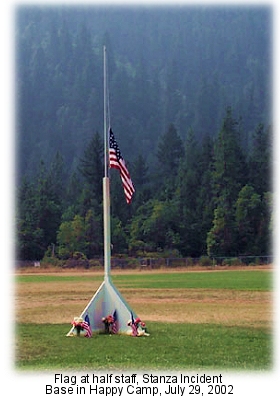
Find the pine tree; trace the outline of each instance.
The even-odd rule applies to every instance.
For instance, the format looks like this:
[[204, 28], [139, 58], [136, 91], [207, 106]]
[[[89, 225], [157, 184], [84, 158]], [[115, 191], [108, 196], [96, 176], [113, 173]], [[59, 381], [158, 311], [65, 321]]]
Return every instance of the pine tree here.
[[263, 124], [259, 124], [254, 133], [253, 139], [252, 148], [249, 160], [249, 180], [255, 189], [258, 194], [262, 196], [266, 192], [271, 191], [272, 175], [272, 156], [271, 137], [271, 133], [269, 129], [265, 130], [265, 129]]
[[137, 210], [138, 207], [143, 204], [150, 199], [152, 195], [150, 185], [149, 169], [146, 162], [145, 158], [140, 154], [135, 161], [132, 166], [132, 170], [131, 175], [133, 178], [133, 183], [136, 189], [136, 190], [132, 204], [133, 210]]
[[162, 183], [163, 188], [159, 191], [163, 199], [171, 199], [174, 193], [176, 185], [176, 180], [178, 172], [180, 161], [184, 154], [184, 149], [182, 141], [174, 125], [171, 123], [168, 129], [161, 137], [158, 145], [157, 154], [159, 169], [158, 177]]
[[199, 222], [200, 227], [197, 233], [200, 237], [200, 242], [201, 246], [200, 251], [200, 255], [207, 254], [207, 245], [206, 241], [207, 237], [207, 234], [211, 228], [213, 219], [214, 211], [214, 205], [212, 189], [212, 183], [213, 153], [213, 141], [207, 134], [203, 139], [201, 152], [198, 158], [198, 176], [200, 176], [199, 194], [197, 200], [197, 211]]
[[179, 221], [178, 221], [181, 240], [181, 253], [188, 256], [195, 256], [199, 255], [201, 246], [200, 241], [200, 235], [197, 234], [198, 227], [200, 222], [197, 207], [197, 200], [199, 195], [201, 174], [199, 175], [198, 161], [199, 159], [199, 149], [197, 141], [195, 139], [194, 133], [191, 129], [187, 135], [184, 156], [181, 160], [180, 166], [178, 172], [178, 183], [175, 197], [177, 201]]
[[96, 214], [101, 213], [102, 199], [102, 178], [104, 174], [103, 151], [103, 144], [100, 136], [98, 132], [96, 132], [86, 147], [84, 151], [83, 157], [80, 159], [79, 170], [85, 180], [85, 184], [83, 192], [83, 215], [85, 216], [88, 210], [92, 208]]
[[236, 204], [236, 222], [238, 233], [238, 245], [239, 253], [243, 255], [256, 255], [260, 254], [259, 243], [258, 237], [259, 238], [263, 220], [263, 209], [260, 195], [257, 194], [251, 186], [245, 185], [241, 190], [238, 197]]
[[45, 166], [43, 162], [41, 162], [41, 166], [39, 174], [37, 180], [37, 184], [35, 190], [35, 207], [38, 217], [37, 223], [39, 228], [43, 230], [43, 236], [41, 244], [42, 250], [46, 251], [48, 247], [53, 243], [56, 243], [56, 235], [58, 228], [60, 224], [62, 211], [61, 205], [55, 196], [50, 180], [48, 178], [48, 174], [46, 170]]
[[38, 225], [38, 214], [37, 209], [35, 206], [35, 189], [34, 184], [28, 182], [26, 178], [24, 178], [18, 191], [16, 215], [16, 254], [18, 259], [25, 260], [37, 260], [41, 258], [45, 250], [42, 246], [43, 234], [43, 230]]
[[240, 145], [240, 140], [237, 121], [233, 118], [232, 113], [230, 108], [228, 108], [223, 124], [222, 128], [215, 144], [214, 154], [213, 171], [212, 176], [215, 212], [214, 213], [213, 226], [208, 234], [207, 242], [209, 255], [229, 256], [235, 255], [238, 250], [236, 240], [235, 217], [235, 204], [241, 187], [246, 183], [248, 175], [245, 158]]

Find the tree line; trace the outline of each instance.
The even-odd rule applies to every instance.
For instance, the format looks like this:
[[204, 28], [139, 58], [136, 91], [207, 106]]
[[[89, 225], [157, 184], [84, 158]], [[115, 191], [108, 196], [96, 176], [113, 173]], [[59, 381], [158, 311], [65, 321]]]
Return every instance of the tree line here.
[[211, 256], [264, 255], [270, 254], [272, 197], [271, 178], [271, 97], [270, 92], [271, 58], [271, 12], [269, 7], [154, 7], [60, 7], [20, 6], [16, 10], [15, 70], [16, 86], [17, 190], [16, 223], [17, 257], [23, 260], [54, 256], [64, 260], [79, 252], [89, 259], [103, 254], [102, 190], [103, 166], [103, 141], [101, 133], [103, 125], [103, 44], [107, 46], [112, 127], [128, 166], [136, 191], [131, 205], [127, 207], [117, 170], [110, 173], [111, 197], [112, 253], [134, 255], [155, 252], [194, 257], [207, 254]]
[[145, 154], [149, 169], [155, 168], [156, 153], [159, 137], [167, 130], [170, 123], [175, 125], [178, 134], [185, 142], [188, 127], [192, 127], [196, 138], [200, 143], [206, 135], [213, 136], [219, 131], [226, 107], [230, 105], [237, 115], [242, 116], [243, 146], [250, 146], [255, 127], [260, 122], [266, 125], [271, 124], [271, 98], [270, 87], [271, 67], [271, 15], [269, 7], [103, 7], [62, 7], [18, 6], [16, 16], [16, 66], [17, 158], [18, 180], [25, 176], [32, 177], [37, 172], [38, 160], [43, 159], [48, 169], [57, 151], [62, 155], [68, 173], [75, 171], [84, 150], [84, 143], [88, 142], [95, 131], [103, 132], [103, 44], [107, 46], [110, 108], [112, 120], [124, 154], [129, 153], [133, 162], [140, 154]]
[[[270, 128], [257, 124], [249, 152], [242, 145], [242, 124], [233, 115], [232, 109], [228, 106], [219, 131], [214, 138], [206, 136], [202, 142], [198, 142], [192, 129], [187, 132], [185, 142], [180, 138], [174, 124], [170, 124], [167, 130], [161, 135], [156, 152], [156, 168], [151, 171], [143, 153], [133, 162], [127, 162], [136, 191], [131, 205], [126, 204], [118, 171], [110, 170], [112, 254], [142, 255], [153, 252], [186, 257], [199, 257], [203, 255], [214, 257], [224, 256], [228, 257], [258, 255], [268, 255], [271, 251], [272, 221], [271, 136]], [[85, 146], [76, 170], [66, 179], [65, 163], [61, 154], [57, 152], [49, 168], [40, 160], [38, 173], [34, 179], [25, 178], [18, 189], [17, 216], [17, 258], [25, 260], [37, 260], [47, 256], [54, 256], [60, 259], [72, 258], [77, 251], [89, 259], [103, 255], [103, 231], [102, 180], [104, 168], [103, 140], [97, 131]]]

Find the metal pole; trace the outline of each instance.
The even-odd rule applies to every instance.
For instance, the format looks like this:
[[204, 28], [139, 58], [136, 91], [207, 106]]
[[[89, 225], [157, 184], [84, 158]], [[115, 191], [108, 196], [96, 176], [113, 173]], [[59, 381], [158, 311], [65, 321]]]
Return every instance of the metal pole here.
[[103, 190], [103, 213], [104, 235], [104, 279], [107, 280], [109, 279], [110, 270], [111, 252], [111, 242], [110, 219], [110, 190], [108, 172], [108, 140], [107, 117], [107, 83], [106, 52], [106, 48], [104, 45], [104, 167]]
[[103, 73], [104, 79], [104, 177], [108, 177], [108, 142], [107, 121], [107, 67], [106, 52], [106, 48], [104, 45], [103, 49], [104, 59], [104, 69]]
[[110, 272], [111, 250], [111, 243], [110, 220], [110, 199], [109, 178], [104, 176], [103, 181], [103, 205], [104, 233], [104, 275], [105, 279], [108, 279]]

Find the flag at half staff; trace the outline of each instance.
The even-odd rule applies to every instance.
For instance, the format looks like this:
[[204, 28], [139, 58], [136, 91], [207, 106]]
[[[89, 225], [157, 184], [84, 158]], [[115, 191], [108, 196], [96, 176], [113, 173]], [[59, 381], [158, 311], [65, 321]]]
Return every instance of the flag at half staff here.
[[109, 134], [109, 162], [110, 168], [114, 168], [119, 170], [124, 190], [125, 197], [128, 204], [131, 202], [132, 197], [135, 190], [132, 182], [127, 168], [124, 160], [122, 157], [120, 150], [112, 132], [111, 128], [110, 127]]

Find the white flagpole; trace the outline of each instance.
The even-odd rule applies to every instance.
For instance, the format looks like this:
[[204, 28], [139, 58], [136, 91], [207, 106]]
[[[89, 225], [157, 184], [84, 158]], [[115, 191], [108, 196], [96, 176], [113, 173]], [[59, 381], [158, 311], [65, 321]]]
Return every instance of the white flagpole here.
[[110, 193], [108, 171], [108, 139], [107, 116], [107, 70], [106, 49], [105, 45], [103, 49], [104, 51], [104, 167], [103, 190], [103, 212], [104, 234], [104, 277], [105, 281], [109, 279], [110, 270], [111, 250], [111, 243], [110, 220]]
[[[127, 333], [127, 321], [130, 319], [132, 310], [111, 281], [110, 277], [111, 261], [111, 239], [110, 216], [110, 198], [109, 173], [109, 137], [107, 123], [107, 106], [109, 114], [109, 106], [107, 102], [107, 77], [106, 54], [106, 48], [104, 45], [104, 163], [103, 192], [104, 243], [104, 280], [98, 290], [92, 298], [82, 313], [81, 318], [85, 319], [86, 315], [89, 318], [91, 327], [93, 331], [103, 331], [104, 329], [102, 318], [116, 310], [118, 315], [117, 319], [119, 327], [119, 333]], [[67, 336], [76, 336], [74, 327], [73, 325]], [[109, 116], [109, 124], [110, 122], [110, 114]], [[134, 317], [138, 317], [133, 313]]]
[[108, 137], [107, 118], [107, 105], [108, 107], [107, 100], [107, 61], [106, 52], [106, 48], [104, 45], [103, 50], [103, 71], [104, 85], [103, 83], [104, 91], [104, 177], [108, 177]]

